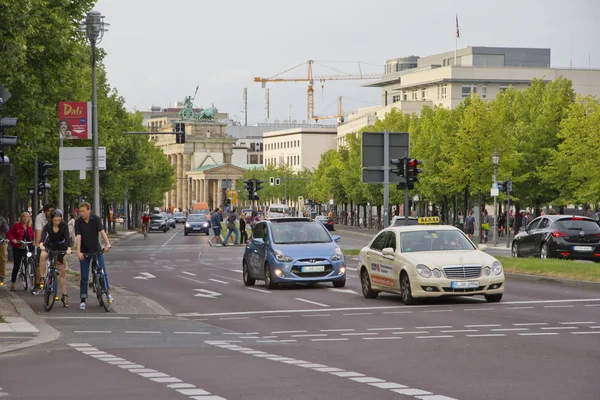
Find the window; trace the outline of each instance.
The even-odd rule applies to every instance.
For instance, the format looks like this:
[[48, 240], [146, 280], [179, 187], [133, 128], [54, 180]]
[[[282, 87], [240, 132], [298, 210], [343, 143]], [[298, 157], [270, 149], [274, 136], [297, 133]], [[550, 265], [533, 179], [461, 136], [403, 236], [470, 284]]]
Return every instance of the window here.
[[389, 232], [388, 230], [387, 235], [383, 248], [392, 248], [395, 252], [396, 248], [396, 234], [393, 232]]
[[427, 95], [428, 91], [427, 88], [423, 88], [422, 91], [422, 100], [427, 100], [428, 94]]
[[506, 91], [509, 87], [508, 85], [500, 85], [499, 91], [502, 92]]
[[395, 103], [400, 102], [402, 100], [402, 96], [400, 95], [394, 95], [392, 98], [392, 102]]
[[481, 97], [485, 99], [486, 97], [487, 99], [487, 86], [486, 84], [482, 84], [481, 87]]
[[462, 88], [462, 97], [465, 98], [477, 93], [477, 86], [473, 84], [469, 85], [463, 85]]
[[445, 84], [443, 85], [441, 85], [441, 97], [442, 99], [446, 99], [447, 97], [447, 85]]
[[382, 232], [382, 233], [378, 235], [371, 245], [370, 248], [373, 250], [377, 251], [381, 251], [384, 247], [387, 237], [387, 232]]
[[408, 99], [408, 93], [407, 91], [403, 91], [402, 93], [402, 97], [403, 101], [407, 101]]
[[418, 90], [416, 89], [415, 88], [412, 92], [412, 100], [415, 101], [418, 99]]

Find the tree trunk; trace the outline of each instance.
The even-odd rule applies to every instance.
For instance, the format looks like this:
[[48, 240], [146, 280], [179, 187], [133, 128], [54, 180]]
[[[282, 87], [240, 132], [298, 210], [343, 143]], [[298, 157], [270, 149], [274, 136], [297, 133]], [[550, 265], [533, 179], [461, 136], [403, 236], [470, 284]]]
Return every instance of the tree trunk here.
[[368, 226], [367, 213], [367, 206], [365, 205], [363, 205], [363, 226], [366, 228]]
[[480, 191], [478, 194], [479, 208], [479, 227], [478, 225], [479, 231], [479, 243], [483, 243], [482, 225], [483, 221], [483, 215], [484, 215], [483, 211], [485, 207], [485, 203], [484, 200], [483, 195]]
[[380, 230], [382, 225], [381, 224], [382, 207], [384, 206], [378, 205], [377, 208], [377, 224], [375, 224], [375, 228], [378, 230]]

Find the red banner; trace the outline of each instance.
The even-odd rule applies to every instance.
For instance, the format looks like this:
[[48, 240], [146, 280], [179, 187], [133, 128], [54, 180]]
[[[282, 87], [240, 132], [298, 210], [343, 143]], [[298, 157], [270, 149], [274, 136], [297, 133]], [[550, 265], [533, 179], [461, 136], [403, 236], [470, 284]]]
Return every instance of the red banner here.
[[59, 102], [59, 127], [60, 137], [65, 140], [76, 139], [92, 139], [91, 103], [92, 102]]

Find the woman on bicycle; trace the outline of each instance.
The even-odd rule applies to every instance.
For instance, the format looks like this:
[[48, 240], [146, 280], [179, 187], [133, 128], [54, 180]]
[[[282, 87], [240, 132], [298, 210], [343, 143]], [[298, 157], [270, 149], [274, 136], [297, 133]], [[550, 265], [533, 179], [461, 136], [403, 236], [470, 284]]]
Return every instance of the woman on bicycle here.
[[31, 217], [26, 211], [20, 215], [19, 221], [12, 226], [6, 235], [8, 239], [13, 247], [13, 258], [14, 262], [11, 279], [11, 291], [16, 291], [16, 280], [22, 260], [26, 255], [27, 251], [32, 251], [33, 247], [31, 244], [26, 247], [22, 245], [21, 241], [30, 242], [34, 241], [34, 236]]
[[[48, 253], [46, 247], [50, 250], [55, 251], [66, 251], [67, 255], [71, 253], [71, 241], [67, 224], [63, 220], [63, 214], [61, 210], [55, 209], [51, 215], [51, 222], [44, 227], [41, 238], [40, 247], [41, 251], [40, 264], [45, 263]], [[69, 307], [67, 290], [64, 255], [59, 255], [56, 262], [59, 272], [59, 283], [63, 294], [61, 300], [63, 303], [64, 307]]]

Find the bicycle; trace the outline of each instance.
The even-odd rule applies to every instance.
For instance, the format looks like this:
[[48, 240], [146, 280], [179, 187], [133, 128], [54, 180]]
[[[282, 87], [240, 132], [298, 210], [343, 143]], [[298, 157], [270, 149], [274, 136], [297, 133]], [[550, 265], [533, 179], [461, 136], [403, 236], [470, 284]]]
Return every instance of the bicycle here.
[[48, 313], [53, 308], [55, 301], [59, 299], [57, 295], [59, 274], [56, 264], [56, 260], [58, 256], [67, 254], [67, 251], [55, 251], [46, 248], [45, 250], [48, 254], [46, 261], [47, 272], [45, 281], [44, 292], [44, 308]]
[[92, 273], [92, 288], [99, 302], [99, 305], [104, 308], [106, 312], [109, 312], [111, 308], [111, 302], [109, 298], [109, 293], [108, 289], [106, 285], [106, 274], [104, 269], [100, 269], [98, 261], [98, 255], [105, 253], [102, 249], [101, 251], [94, 253], [88, 253], [84, 254], [84, 257], [91, 258], [90, 262]]
[[142, 230], [144, 235], [145, 241], [148, 238], [149, 224], [144, 223], [142, 227]]
[[27, 250], [26, 256], [22, 258], [21, 263], [18, 274], [19, 278], [22, 282], [24, 291], [27, 291], [31, 287], [33, 288], [35, 284], [35, 262], [33, 258], [33, 253], [29, 250], [29, 245], [34, 243], [31, 241], [18, 241], [22, 246], [22, 248]]

